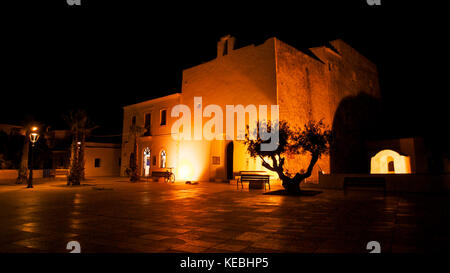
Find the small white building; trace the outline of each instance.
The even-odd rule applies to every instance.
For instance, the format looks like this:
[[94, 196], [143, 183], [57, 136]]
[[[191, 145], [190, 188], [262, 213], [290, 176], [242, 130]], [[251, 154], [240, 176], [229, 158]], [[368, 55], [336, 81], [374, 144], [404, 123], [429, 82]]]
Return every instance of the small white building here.
[[119, 176], [120, 172], [121, 158], [121, 144], [106, 143], [86, 142], [85, 149], [85, 177], [106, 176]]

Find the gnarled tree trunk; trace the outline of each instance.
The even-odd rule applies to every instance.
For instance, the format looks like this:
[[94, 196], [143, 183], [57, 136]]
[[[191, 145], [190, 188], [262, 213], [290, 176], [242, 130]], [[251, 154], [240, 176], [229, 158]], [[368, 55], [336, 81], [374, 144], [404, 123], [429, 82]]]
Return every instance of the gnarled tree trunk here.
[[272, 162], [272, 166], [268, 163], [261, 157], [263, 161], [262, 165], [266, 168], [277, 173], [279, 177], [282, 181], [282, 185], [285, 189], [287, 191], [291, 193], [300, 193], [300, 183], [305, 179], [311, 176], [313, 168], [320, 157], [316, 154], [312, 154], [310, 162], [306, 172], [302, 173], [298, 173], [291, 177], [285, 174], [283, 168], [285, 159], [278, 155], [279, 161], [275, 155], [271, 156]]

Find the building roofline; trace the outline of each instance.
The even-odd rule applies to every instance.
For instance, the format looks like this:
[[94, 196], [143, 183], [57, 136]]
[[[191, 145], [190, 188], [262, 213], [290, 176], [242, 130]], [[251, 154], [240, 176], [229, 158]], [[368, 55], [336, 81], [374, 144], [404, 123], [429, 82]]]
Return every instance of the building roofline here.
[[168, 96], [159, 97], [141, 102], [134, 104], [123, 106], [123, 109], [127, 109], [127, 108], [143, 106], [147, 104], [155, 103], [164, 101], [172, 99], [179, 98], [181, 95], [181, 93], [173, 93], [175, 94], [166, 95]]
[[[238, 51], [247, 49], [252, 48], [256, 48], [265, 45], [266, 43], [270, 43], [271, 40], [278, 39], [274, 36], [273, 36], [266, 39], [261, 43], [252, 43], [242, 46], [238, 48], [234, 48], [232, 51]], [[216, 57], [207, 61], [202, 62], [196, 65], [190, 66], [183, 69], [182, 68], [182, 73], [184, 73], [186, 71], [196, 68], [196, 67], [216, 61], [218, 58]], [[227, 54], [231, 54], [231, 52], [230, 53]]]
[[5, 126], [16, 128], [23, 128], [23, 126], [21, 125], [17, 125], [2, 123], [0, 123], [0, 127], [7, 127]]
[[96, 142], [92, 142], [88, 141], [90, 142], [85, 142], [85, 146], [87, 147], [94, 148], [120, 148], [121, 146], [121, 144], [115, 143], [106, 143]]
[[303, 48], [301, 49], [290, 44], [276, 37], [273, 37], [278, 43], [283, 44], [291, 48], [313, 61], [319, 63], [323, 65], [324, 63], [324, 61], [319, 58], [313, 51], [314, 49], [319, 48], [323, 48], [326, 46], [322, 45], [317, 47], [313, 47]]

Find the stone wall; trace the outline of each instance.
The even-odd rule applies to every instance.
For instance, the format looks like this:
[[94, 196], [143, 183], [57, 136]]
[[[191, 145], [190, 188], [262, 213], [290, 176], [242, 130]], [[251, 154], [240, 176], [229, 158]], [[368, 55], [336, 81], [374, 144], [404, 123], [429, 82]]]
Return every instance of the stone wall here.
[[[340, 120], [336, 123], [336, 113], [344, 100], [364, 95], [377, 100], [379, 93], [378, 77], [376, 67], [369, 61], [341, 40], [332, 41], [329, 45], [311, 49], [306, 53], [296, 49], [276, 39], [277, 86], [278, 94], [278, 103], [280, 107], [280, 119], [288, 121], [291, 126], [297, 126], [301, 127], [310, 119], [317, 121], [322, 119], [335, 133], [335, 142], [330, 156], [323, 156], [316, 165], [311, 180], [317, 181], [317, 174], [320, 169], [326, 173], [343, 171], [352, 164], [341, 164], [341, 162], [352, 162], [359, 159], [363, 145], [362, 136], [356, 134], [362, 124], [355, 124], [352, 132], [356, 137], [352, 139], [345, 135], [341, 136], [341, 123], [346, 124], [346, 120]], [[289, 157], [287, 165], [290, 171], [294, 173], [307, 168], [310, 158], [303, 156]], [[346, 149], [341, 147], [352, 148], [350, 153], [345, 153]], [[344, 112], [349, 115], [361, 115], [361, 113], [352, 113]], [[336, 147], [340, 148], [336, 152]]]
[[[346, 174], [341, 173], [337, 174], [333, 174], [319, 175], [319, 184], [310, 184], [306, 183], [302, 184], [302, 187], [307, 188], [312, 188], [335, 189], [342, 190], [344, 187], [344, 180], [346, 177], [363, 178], [367, 177], [372, 178], [376, 177], [385, 179], [386, 185], [386, 191], [391, 192], [436, 192], [445, 191], [450, 189], [450, 175], [448, 174], [439, 175], [417, 174]], [[359, 190], [370, 190], [374, 188], [361, 189]]]
[[[17, 178], [18, 174], [18, 170], [14, 169], [1, 169], [0, 172], [0, 180], [8, 180], [15, 181]], [[33, 178], [43, 178], [43, 170], [41, 169], [37, 169], [39, 170], [33, 170]]]

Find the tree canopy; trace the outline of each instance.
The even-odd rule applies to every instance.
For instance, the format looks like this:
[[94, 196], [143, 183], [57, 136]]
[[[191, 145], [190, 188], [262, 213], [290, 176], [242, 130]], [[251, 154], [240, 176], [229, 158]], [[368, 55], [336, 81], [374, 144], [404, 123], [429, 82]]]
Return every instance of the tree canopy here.
[[[244, 142], [247, 146], [247, 150], [251, 157], [259, 157], [262, 161], [262, 165], [269, 170], [277, 173], [285, 189], [289, 191], [299, 191], [299, 185], [301, 181], [310, 176], [313, 168], [318, 159], [323, 155], [328, 153], [331, 140], [331, 130], [321, 120], [317, 122], [310, 119], [302, 128], [293, 128], [285, 121], [280, 121], [275, 124], [258, 122], [257, 128], [255, 132], [249, 132], [249, 126], [247, 126], [247, 133]], [[297, 173], [293, 176], [286, 171], [285, 166], [286, 155], [308, 154], [312, 157], [306, 171]], [[272, 140], [264, 140], [260, 137], [259, 130], [266, 127], [268, 131], [273, 130], [278, 131], [278, 145], [274, 151], [266, 151], [261, 148], [261, 144], [270, 142]], [[251, 133], [255, 136], [252, 140]]]

